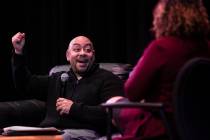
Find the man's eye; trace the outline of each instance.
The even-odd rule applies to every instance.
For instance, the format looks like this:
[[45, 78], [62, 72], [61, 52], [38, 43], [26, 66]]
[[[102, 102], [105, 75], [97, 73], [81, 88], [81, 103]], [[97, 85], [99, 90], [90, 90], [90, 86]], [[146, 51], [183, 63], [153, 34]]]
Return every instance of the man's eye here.
[[74, 48], [73, 51], [78, 52], [82, 49], [79, 48]]
[[85, 48], [84, 51], [88, 53], [92, 52], [92, 49], [90, 48]]

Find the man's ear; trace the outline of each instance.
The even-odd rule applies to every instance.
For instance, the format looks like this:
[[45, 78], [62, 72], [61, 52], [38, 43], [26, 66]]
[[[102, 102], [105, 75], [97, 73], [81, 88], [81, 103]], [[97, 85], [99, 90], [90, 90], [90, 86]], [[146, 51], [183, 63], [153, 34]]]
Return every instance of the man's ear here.
[[93, 54], [95, 55], [95, 50], [93, 50]]
[[68, 62], [69, 60], [69, 53], [68, 48], [66, 52], [66, 58]]

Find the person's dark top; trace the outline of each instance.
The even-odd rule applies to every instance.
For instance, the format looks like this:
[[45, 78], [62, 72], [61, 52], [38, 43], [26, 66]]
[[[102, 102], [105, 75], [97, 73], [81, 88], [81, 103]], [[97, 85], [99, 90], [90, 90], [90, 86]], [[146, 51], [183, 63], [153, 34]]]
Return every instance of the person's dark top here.
[[47, 101], [47, 112], [45, 118], [39, 126], [46, 127], [53, 126], [62, 129], [89, 129], [94, 130], [102, 134], [106, 131], [106, 112], [99, 105], [104, 102], [111, 97], [116, 96], [123, 95], [123, 82], [115, 75], [111, 72], [99, 68], [99, 64], [94, 64], [90, 70], [85, 74], [81, 80], [78, 81], [71, 68], [69, 72], [68, 71], [69, 78], [66, 85], [66, 94], [64, 98], [68, 98], [74, 102], [70, 110], [68, 115], [60, 116], [56, 110], [56, 101], [60, 94], [61, 85], [61, 81], [60, 79], [62, 72], [55, 73], [50, 76], [48, 75], [42, 76], [36, 75], [32, 75], [28, 69], [25, 60], [25, 56], [21, 55], [14, 54], [12, 61], [13, 75], [16, 87], [18, 91], [23, 93], [29, 96], [48, 100]]

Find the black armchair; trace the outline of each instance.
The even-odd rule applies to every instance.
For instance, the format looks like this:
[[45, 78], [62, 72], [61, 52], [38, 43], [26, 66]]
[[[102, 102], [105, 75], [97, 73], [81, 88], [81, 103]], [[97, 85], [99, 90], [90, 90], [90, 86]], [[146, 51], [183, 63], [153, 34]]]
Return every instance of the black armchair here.
[[[120, 79], [125, 80], [126, 80], [129, 74], [132, 69], [132, 65], [128, 64], [120, 63], [99, 63], [99, 67], [103, 69], [105, 69], [112, 72], [113, 74], [117, 75]], [[65, 72], [69, 70], [70, 66], [71, 65], [68, 64], [64, 65], [58, 65], [54, 67], [49, 71], [49, 75], [51, 75], [53, 73], [60, 72], [58, 71], [63, 71]]]
[[[112, 118], [113, 110], [117, 108], [147, 108], [152, 110], [155, 111], [159, 112], [162, 118], [163, 118], [163, 122], [167, 128], [168, 132], [170, 135], [171, 137], [171, 130], [170, 126], [171, 127], [169, 123], [168, 122], [167, 117], [164, 111], [164, 107], [162, 103], [145, 103], [129, 102], [118, 102], [114, 103], [110, 103], [112, 104], [106, 103], [101, 104], [101, 106], [107, 109], [108, 114], [107, 117], [108, 115], [107, 122], [107, 140], [112, 140]], [[172, 140], [172, 138], [170, 139]]]
[[45, 102], [39, 100], [33, 99], [26, 99], [28, 100], [24, 100], [10, 101], [0, 102], [0, 128], [2, 128], [13, 125], [18, 125], [33, 126], [37, 126], [44, 118], [46, 110], [45, 106]]
[[210, 84], [210, 60], [205, 58], [195, 58], [186, 63], [186, 64], [180, 71], [175, 82], [174, 99], [175, 115], [178, 132], [179, 136], [180, 136], [180, 140], [209, 140], [210, 138], [210, 128], [209, 123], [210, 125], [210, 116], [208, 110], [209, 110]]
[[[107, 109], [108, 116], [107, 121], [107, 140], [112, 140], [113, 131], [112, 130], [112, 123], [113, 115], [112, 117], [113, 111], [114, 109], [121, 108], [143, 108], [151, 110], [159, 113], [163, 120], [163, 122], [167, 130], [168, 134], [168, 136], [159, 137], [155, 138], [148, 138], [148, 140], [166, 140], [164, 139], [171, 140], [178, 140], [176, 139], [175, 138], [175, 133], [173, 131], [174, 128], [171, 127], [173, 127], [170, 123], [171, 121], [168, 117], [164, 110], [164, 104], [162, 103], [157, 103], [147, 102], [143, 103], [135, 102], [118, 102], [114, 103], [105, 103], [101, 104], [101, 106]], [[147, 140], [147, 138], [145, 139]]]

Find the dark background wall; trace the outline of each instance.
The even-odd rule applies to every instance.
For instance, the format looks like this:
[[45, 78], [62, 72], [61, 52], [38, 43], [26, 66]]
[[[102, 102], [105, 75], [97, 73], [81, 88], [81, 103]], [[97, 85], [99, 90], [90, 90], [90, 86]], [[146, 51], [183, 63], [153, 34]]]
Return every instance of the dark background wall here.
[[[65, 57], [65, 52], [68, 46], [69, 41], [74, 37], [78, 35], [86, 35], [91, 38], [95, 46], [97, 62], [107, 62], [128, 63], [135, 65], [138, 59], [147, 45], [153, 38], [149, 30], [151, 26], [152, 10], [157, 1], [158, 0], [17, 0], [0, 1], [0, 18], [0, 69], [1, 93], [0, 100], [12, 100], [18, 98], [12, 81], [10, 62], [12, 51], [11, 38], [17, 31], [26, 32], [26, 49], [29, 65], [29, 67], [33, 73], [42, 74], [46, 74], [52, 66], [67, 63]], [[208, 9], [208, 0], [204, 0], [205, 4]]]

